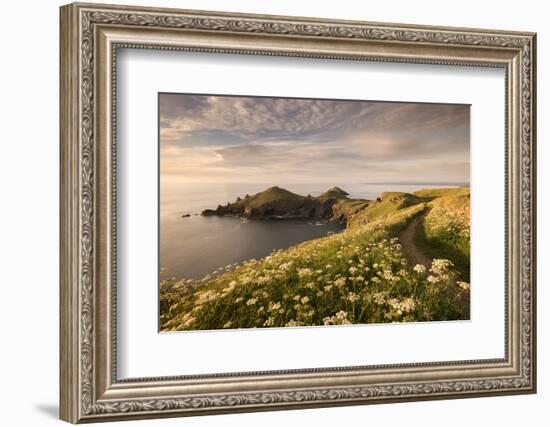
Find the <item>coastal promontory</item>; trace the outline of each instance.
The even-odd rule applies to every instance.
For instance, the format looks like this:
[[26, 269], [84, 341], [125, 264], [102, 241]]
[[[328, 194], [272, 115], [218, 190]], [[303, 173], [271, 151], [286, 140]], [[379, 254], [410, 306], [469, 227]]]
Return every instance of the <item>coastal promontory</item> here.
[[348, 193], [338, 187], [334, 187], [316, 197], [309, 195], [303, 196], [279, 187], [275, 186], [251, 196], [247, 195], [237, 198], [235, 202], [224, 205], [220, 205], [215, 209], [206, 209], [200, 214], [204, 216], [234, 216], [255, 219], [334, 219], [334, 207], [339, 201], [348, 200]]

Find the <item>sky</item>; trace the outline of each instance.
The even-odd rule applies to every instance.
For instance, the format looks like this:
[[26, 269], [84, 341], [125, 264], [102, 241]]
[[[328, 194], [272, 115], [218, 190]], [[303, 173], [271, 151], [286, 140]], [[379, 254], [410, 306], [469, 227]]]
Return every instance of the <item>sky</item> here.
[[206, 183], [229, 183], [250, 182], [274, 185], [282, 181], [286, 183], [326, 183], [330, 185], [343, 185], [350, 183], [469, 183], [469, 156], [470, 108], [466, 105], [409, 103], [232, 96], [219, 96], [184, 94], [159, 94], [160, 166], [161, 178]]

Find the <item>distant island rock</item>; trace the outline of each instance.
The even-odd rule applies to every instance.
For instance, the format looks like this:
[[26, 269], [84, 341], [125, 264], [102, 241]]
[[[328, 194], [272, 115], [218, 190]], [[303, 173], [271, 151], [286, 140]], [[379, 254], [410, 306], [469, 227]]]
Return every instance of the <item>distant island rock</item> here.
[[247, 195], [243, 198], [239, 198], [233, 203], [228, 203], [224, 206], [220, 205], [215, 209], [206, 209], [200, 214], [204, 216], [233, 216], [254, 219], [327, 219], [345, 221], [347, 210], [341, 208], [350, 201], [347, 192], [338, 187], [334, 187], [316, 197], [310, 195], [304, 196], [291, 192], [277, 186], [275, 186], [252, 196]]

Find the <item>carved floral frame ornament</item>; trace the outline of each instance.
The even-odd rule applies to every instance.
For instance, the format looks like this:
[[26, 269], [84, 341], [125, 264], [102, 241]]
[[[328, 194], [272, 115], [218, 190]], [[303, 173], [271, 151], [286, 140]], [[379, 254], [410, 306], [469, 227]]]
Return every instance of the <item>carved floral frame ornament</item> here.
[[[535, 33], [416, 26], [257, 15], [250, 15], [91, 4], [73, 4], [61, 7], [61, 30], [60, 135], [61, 139], [60, 336], [60, 417], [69, 423], [296, 408], [527, 393], [536, 391], [535, 286], [536, 209], [535, 164]], [[383, 61], [505, 68], [506, 74], [506, 144], [506, 190], [505, 355], [504, 359], [242, 373], [167, 378], [117, 379], [116, 358], [116, 93], [116, 54], [118, 48], [153, 49], [306, 57], [363, 61]]]

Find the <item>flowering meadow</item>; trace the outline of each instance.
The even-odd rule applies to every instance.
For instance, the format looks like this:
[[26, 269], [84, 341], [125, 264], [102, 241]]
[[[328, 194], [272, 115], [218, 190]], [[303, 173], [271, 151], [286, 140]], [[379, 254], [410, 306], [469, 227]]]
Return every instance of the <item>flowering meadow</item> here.
[[379, 209], [380, 215], [368, 214], [368, 220], [357, 220], [362, 213], [358, 211], [356, 220], [348, 220], [348, 227], [340, 233], [301, 243], [285, 250], [277, 250], [261, 260], [249, 260], [240, 264], [228, 265], [198, 281], [171, 279], [161, 281], [160, 314], [161, 331], [201, 330], [233, 328], [279, 327], [399, 322], [456, 320], [469, 318], [470, 285], [451, 259], [437, 256], [430, 257], [431, 263], [427, 265], [410, 263], [397, 236], [417, 215], [425, 215], [424, 222], [425, 244], [454, 246], [457, 253], [469, 253], [469, 189], [467, 216], [463, 201], [454, 199], [467, 197], [462, 193], [441, 196], [407, 195], [404, 203], [400, 199], [393, 209], [379, 206], [400, 193], [392, 193], [364, 209]]
[[439, 196], [429, 203], [429, 211], [424, 220], [423, 227], [423, 236], [419, 236], [417, 243], [423, 247], [429, 255], [452, 258], [461, 275], [465, 280], [469, 280], [470, 248], [470, 194], [469, 187], [453, 191], [450, 195]]

